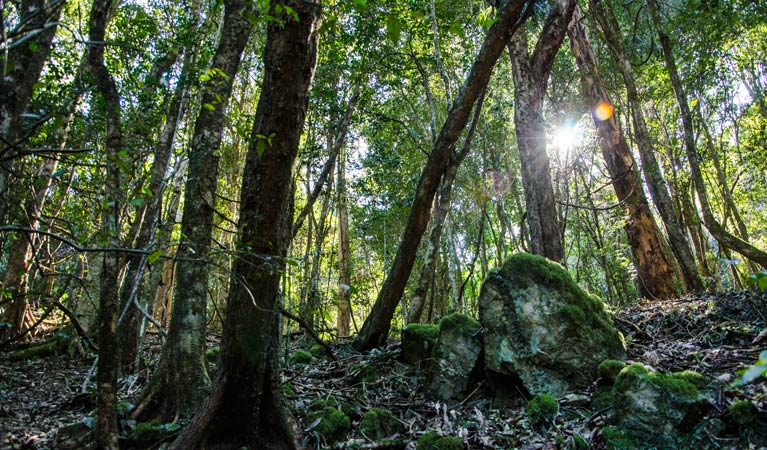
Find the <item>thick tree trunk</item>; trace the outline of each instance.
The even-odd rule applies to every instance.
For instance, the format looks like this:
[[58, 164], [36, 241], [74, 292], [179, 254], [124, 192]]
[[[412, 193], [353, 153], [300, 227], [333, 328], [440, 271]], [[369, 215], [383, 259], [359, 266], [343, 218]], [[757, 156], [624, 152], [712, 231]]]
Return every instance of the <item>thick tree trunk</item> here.
[[729, 232], [715, 217], [709, 201], [696, 147], [693, 121], [686, 94], [679, 75], [671, 42], [661, 22], [657, 5], [655, 0], [648, 0], [648, 4], [661, 45], [668, 73], [680, 110], [683, 126], [683, 132], [686, 152], [691, 174], [701, 206], [704, 224], [718, 242], [723, 246], [737, 252], [767, 269], [767, 252], [757, 248]]
[[[624, 213], [628, 218], [624, 227], [636, 265], [639, 281], [640, 292], [644, 297], [663, 299], [676, 297], [677, 293], [674, 284], [674, 273], [670, 264], [666, 257], [666, 243], [652, 215], [638, 172], [636, 164], [615, 115], [610, 113], [608, 117], [600, 117], [593, 112], [594, 124], [597, 132], [599, 144], [618, 199], [622, 206]], [[580, 10], [577, 6], [568, 31], [571, 48], [581, 76], [581, 88], [584, 96], [594, 110], [600, 105], [613, 105], [598, 70], [598, 65], [581, 18]]]
[[472, 109], [478, 97], [487, 84], [491, 73], [506, 44], [530, 12], [534, 1], [522, 0], [508, 0], [500, 9], [496, 21], [491, 27], [461, 91], [454, 102], [423, 170], [398, 251], [393, 264], [371, 311], [353, 345], [359, 350], [368, 350], [386, 342], [393, 316], [411, 272], [419, 243], [428, 223], [433, 200], [442, 176], [449, 162], [454, 145], [468, 121]]
[[342, 148], [337, 165], [337, 196], [338, 260], [338, 269], [339, 273], [337, 297], [337, 334], [338, 338], [350, 336], [351, 306], [351, 257], [349, 231], [348, 207], [345, 164], [346, 164], [345, 153]]
[[[105, 194], [102, 209], [102, 232], [106, 240], [106, 246], [115, 249], [120, 246], [120, 212], [124, 199], [122, 188], [120, 167], [121, 163], [122, 140], [120, 99], [116, 84], [104, 62], [106, 27], [112, 3], [111, 0], [95, 0], [92, 5], [89, 22], [89, 39], [91, 43], [88, 54], [88, 60], [96, 87], [104, 101], [107, 127], [106, 138], [106, 159]], [[119, 446], [117, 441], [118, 431], [116, 407], [117, 397], [118, 345], [116, 332], [118, 308], [118, 266], [119, 262], [118, 253], [114, 251], [104, 253], [100, 281], [99, 318], [98, 334], [99, 356], [97, 371], [98, 411], [95, 434], [97, 448], [105, 450], [117, 450]]]
[[686, 290], [690, 292], [698, 292], [703, 290], [703, 285], [698, 272], [689, 242], [675, 210], [666, 183], [655, 155], [655, 151], [648, 131], [630, 60], [625, 50], [618, 23], [610, 4], [604, 4], [603, 0], [589, 0], [589, 5], [603, 33], [609, 49], [624, 80], [633, 121], [635, 137], [642, 162], [643, 172], [654, 203], [659, 211], [669, 237], [669, 244], [679, 264]]
[[555, 57], [563, 41], [575, 4], [575, 0], [557, 0], [549, 13], [532, 54], [528, 53], [528, 43], [525, 31], [518, 33], [513, 37], [509, 46], [515, 89], [514, 119], [521, 166], [522, 181], [525, 194], [527, 223], [530, 234], [531, 251], [554, 261], [561, 261], [564, 257], [564, 249], [554, 193], [551, 180], [550, 163], [546, 148], [546, 133], [543, 115], [543, 104], [548, 80]]
[[[173, 445], [176, 449], [224, 448], [297, 449], [298, 445], [280, 394], [278, 357], [280, 293], [279, 286], [291, 237], [292, 205], [292, 172], [308, 104], [308, 92], [315, 67], [320, 9], [319, 4], [295, 0], [276, 4], [293, 9], [299, 20], [272, 10], [269, 14], [282, 19], [283, 24], [269, 21], [264, 61], [264, 77], [244, 169], [244, 181], [240, 198], [240, 211], [238, 257], [234, 263], [225, 322], [221, 356], [221, 371], [210, 400]], [[271, 136], [269, 143], [258, 136]]]
[[254, 13], [252, 3], [239, 0], [224, 0], [224, 23], [210, 73], [217, 74], [203, 88], [201, 104], [211, 106], [201, 108], [195, 124], [191, 145], [181, 228], [182, 241], [178, 249], [175, 278], [181, 282], [175, 282], [171, 320], [161, 358], [162, 362], [143, 396], [142, 407], [154, 403], [165, 418], [192, 416], [205, 399], [209, 386], [209, 379], [205, 365], [205, 329], [208, 292], [208, 251], [211, 241], [219, 165], [218, 151], [224, 131], [227, 108], [244, 49], [248, 41], [253, 26], [249, 18]]

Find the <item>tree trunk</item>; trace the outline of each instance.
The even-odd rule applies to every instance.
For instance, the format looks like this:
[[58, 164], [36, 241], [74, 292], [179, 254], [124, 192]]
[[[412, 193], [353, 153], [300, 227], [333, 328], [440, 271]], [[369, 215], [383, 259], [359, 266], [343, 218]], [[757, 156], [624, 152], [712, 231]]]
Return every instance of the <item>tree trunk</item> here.
[[420, 241], [428, 223], [433, 200], [442, 176], [449, 162], [453, 147], [469, 118], [470, 113], [480, 94], [487, 84], [493, 68], [508, 41], [530, 12], [534, 2], [526, 0], [508, 0], [499, 11], [497, 21], [491, 26], [462, 89], [454, 102], [423, 170], [396, 257], [372, 309], [353, 345], [359, 350], [368, 350], [386, 342], [394, 312], [410, 275]]
[[221, 370], [210, 400], [172, 446], [177, 449], [221, 448], [298, 449], [297, 443], [281, 396], [278, 361], [280, 304], [279, 286], [291, 237], [292, 205], [292, 172], [308, 104], [308, 92], [315, 67], [320, 9], [316, 3], [291, 0], [276, 4], [296, 12], [298, 20], [272, 9], [270, 15], [280, 18], [282, 23], [272, 20], [268, 24], [264, 63], [264, 77], [244, 169], [244, 181], [240, 198], [240, 211], [238, 255], [233, 267], [221, 354]]
[[600, 117], [596, 114], [596, 107], [613, 106], [598, 69], [598, 65], [581, 18], [580, 10], [577, 6], [568, 31], [571, 46], [581, 77], [581, 88], [584, 96], [593, 108], [592, 113], [600, 147], [617, 197], [627, 218], [624, 228], [628, 239], [637, 270], [641, 295], [645, 297], [663, 299], [676, 297], [677, 293], [674, 284], [674, 273], [670, 264], [666, 257], [666, 245], [662, 235], [654, 219], [638, 173], [636, 163], [624, 137], [616, 116], [612, 114]]
[[350, 336], [351, 302], [351, 257], [349, 231], [348, 206], [345, 166], [346, 162], [345, 153], [342, 148], [337, 165], [337, 185], [338, 255], [338, 268], [339, 272], [337, 306], [337, 334], [338, 338]]
[[[92, 5], [89, 22], [89, 39], [91, 43], [88, 54], [88, 60], [96, 87], [103, 99], [105, 108], [107, 128], [106, 137], [106, 156], [105, 197], [102, 203], [102, 231], [107, 247], [115, 249], [120, 246], [120, 211], [124, 201], [121, 180], [121, 162], [122, 140], [120, 99], [116, 84], [104, 62], [106, 26], [110, 13], [112, 0], [95, 0]], [[118, 269], [119, 259], [116, 251], [106, 251], [103, 256], [102, 270], [100, 278], [100, 292], [98, 336], [99, 354], [97, 376], [98, 399], [97, 404], [98, 413], [95, 433], [97, 448], [105, 450], [115, 450], [119, 449], [116, 406], [117, 398], [118, 346], [116, 333], [118, 301]]]
[[205, 364], [205, 329], [208, 292], [208, 251], [211, 241], [219, 165], [218, 153], [225, 125], [226, 111], [243, 52], [253, 27], [248, 17], [254, 13], [252, 3], [239, 0], [225, 0], [224, 23], [210, 72], [215, 75], [203, 88], [200, 111], [195, 123], [190, 152], [181, 230], [182, 239], [177, 254], [175, 282], [171, 320], [159, 367], [143, 396], [141, 408], [154, 404], [148, 411], [157, 410], [165, 418], [192, 416], [205, 399], [210, 383]]
[[514, 119], [521, 166], [521, 172], [526, 204], [526, 212], [532, 252], [558, 262], [564, 258], [564, 248], [551, 177], [549, 157], [546, 151], [546, 139], [545, 122], [543, 116], [543, 103], [549, 77], [555, 57], [563, 41], [575, 4], [575, 0], [557, 0], [548, 15], [532, 55], [528, 51], [528, 42], [525, 32], [516, 33], [509, 45], [515, 89]]
[[683, 126], [684, 142], [692, 177], [701, 206], [704, 224], [714, 237], [722, 246], [737, 252], [767, 269], [767, 252], [759, 249], [729, 232], [714, 216], [708, 197], [699, 161], [700, 157], [697, 151], [692, 116], [684, 89], [678, 71], [670, 39], [663, 27], [655, 0], [648, 0], [648, 4], [655, 27], [662, 47], [667, 70], [680, 110]]
[[589, 0], [590, 8], [598, 22], [610, 51], [624, 80], [634, 126], [634, 131], [646, 181], [653, 200], [662, 218], [669, 236], [669, 244], [680, 266], [686, 291], [691, 292], [699, 292], [703, 290], [703, 285], [698, 272], [689, 242], [678, 218], [664, 178], [655, 155], [655, 151], [648, 131], [630, 60], [625, 50], [618, 22], [610, 5], [603, 4], [603, 0]]

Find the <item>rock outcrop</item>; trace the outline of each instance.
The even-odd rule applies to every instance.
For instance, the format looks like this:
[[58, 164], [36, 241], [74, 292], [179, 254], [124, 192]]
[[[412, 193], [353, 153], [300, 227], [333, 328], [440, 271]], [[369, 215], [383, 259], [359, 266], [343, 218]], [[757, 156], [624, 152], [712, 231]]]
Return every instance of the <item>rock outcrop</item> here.
[[439, 337], [432, 352], [430, 390], [435, 397], [441, 400], [462, 400], [468, 386], [473, 373], [478, 370], [477, 365], [481, 356], [482, 344], [480, 334], [480, 324], [475, 320], [463, 314], [451, 314], [440, 321]]

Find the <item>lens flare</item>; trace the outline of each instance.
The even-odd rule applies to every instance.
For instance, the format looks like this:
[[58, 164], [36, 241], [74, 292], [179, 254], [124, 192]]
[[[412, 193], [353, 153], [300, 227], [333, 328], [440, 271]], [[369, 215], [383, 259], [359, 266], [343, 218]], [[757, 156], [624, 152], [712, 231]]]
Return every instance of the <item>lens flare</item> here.
[[593, 113], [594, 118], [601, 121], [605, 121], [609, 119], [613, 116], [614, 109], [612, 105], [608, 102], [602, 101], [594, 108]]

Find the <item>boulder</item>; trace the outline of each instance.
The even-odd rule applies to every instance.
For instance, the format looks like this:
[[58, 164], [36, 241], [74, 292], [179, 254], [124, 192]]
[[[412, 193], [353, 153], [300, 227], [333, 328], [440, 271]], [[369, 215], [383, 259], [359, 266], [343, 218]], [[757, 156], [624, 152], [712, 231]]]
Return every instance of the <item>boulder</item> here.
[[401, 353], [400, 356], [401, 361], [407, 364], [415, 365], [429, 358], [439, 335], [439, 326], [432, 324], [423, 324], [413, 323], [406, 326], [402, 331]]
[[606, 359], [625, 359], [625, 343], [622, 336], [616, 329], [601, 300], [580, 288], [562, 266], [539, 256], [521, 253], [509, 258], [501, 268], [490, 273], [483, 284], [479, 300], [480, 321], [484, 329], [485, 366], [490, 380], [499, 392], [510, 387], [503, 383], [521, 382], [530, 395], [545, 393], [557, 396], [585, 388], [596, 378], [598, 365]]
[[482, 347], [479, 322], [465, 315], [456, 313], [444, 317], [440, 322], [439, 336], [432, 353], [431, 371], [432, 378], [430, 386], [430, 390], [435, 397], [443, 401], [461, 399], [466, 392], [473, 372], [480, 361]]
[[614, 406], [612, 421], [626, 438], [649, 447], [664, 448], [698, 448], [695, 444], [696, 436], [692, 432], [700, 425], [707, 414], [713, 411], [713, 405], [700, 392], [695, 383], [701, 376], [691, 376], [691, 372], [669, 373], [652, 372], [641, 364], [631, 364], [620, 371], [613, 386]]

